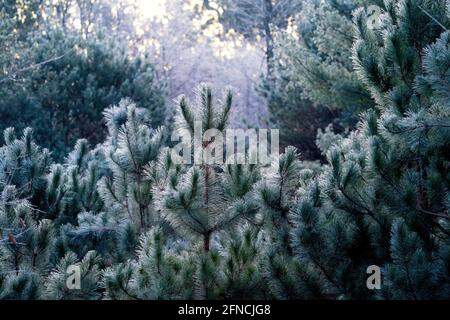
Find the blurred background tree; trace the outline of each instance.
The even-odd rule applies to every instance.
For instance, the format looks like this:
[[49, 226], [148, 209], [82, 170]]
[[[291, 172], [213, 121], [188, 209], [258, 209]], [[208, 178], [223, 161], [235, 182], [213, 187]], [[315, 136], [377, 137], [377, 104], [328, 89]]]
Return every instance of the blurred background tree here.
[[203, 4], [204, 8], [217, 11], [219, 15], [219, 20], [226, 30], [232, 29], [243, 35], [247, 40], [259, 42], [262, 40], [265, 51], [267, 71], [266, 75], [271, 78], [273, 70], [274, 46], [274, 28], [286, 28], [296, 12], [298, 12], [301, 6], [301, 0], [244, 0], [240, 1], [226, 0], [219, 0], [215, 2], [207, 0], [203, 0]]
[[[107, 9], [106, 2], [76, 1], [71, 2], [59, 1], [49, 4], [34, 0], [33, 5], [23, 4], [25, 13], [18, 11], [20, 4], [12, 5], [16, 10], [5, 10], [12, 21], [13, 35], [18, 30], [13, 42], [6, 48], [10, 66], [2, 80], [0, 106], [0, 130], [12, 125], [19, 129], [29, 126], [35, 128], [35, 136], [43, 145], [52, 149], [55, 157], [60, 160], [65, 156], [79, 138], [83, 137], [93, 144], [99, 143], [105, 137], [105, 130], [100, 126], [103, 110], [106, 106], [118, 103], [122, 98], [130, 97], [141, 107], [150, 110], [152, 122], [155, 126], [163, 125], [167, 119], [165, 103], [165, 85], [163, 81], [157, 81], [154, 67], [147, 55], [134, 53], [131, 44], [126, 42], [118, 21], [121, 17], [112, 17], [112, 2]], [[76, 16], [81, 25], [79, 29], [75, 28]], [[107, 30], [110, 25], [114, 25], [118, 30]], [[71, 9], [78, 9], [78, 16], [72, 13]], [[119, 4], [120, 12], [125, 11]], [[111, 12], [108, 17], [104, 12]]]
[[2, 97], [0, 101], [0, 117], [3, 119], [1, 129], [13, 124], [20, 129], [31, 125], [35, 130], [36, 137], [45, 147], [51, 147], [57, 159], [66, 154], [74, 145], [78, 138], [85, 137], [91, 143], [96, 144], [104, 138], [105, 132], [99, 125], [102, 119], [102, 113], [105, 106], [118, 103], [122, 98], [131, 97], [142, 107], [150, 110], [153, 124], [159, 126], [166, 121], [164, 93], [164, 85], [156, 81], [153, 66], [146, 57], [138, 57], [131, 59], [123, 45], [106, 38], [98, 38], [94, 40], [83, 40], [76, 34], [57, 30], [29, 38], [28, 43], [30, 49], [20, 57], [20, 65], [32, 65], [39, 61], [46, 61], [54, 57], [60, 58], [27, 71], [26, 76], [1, 87]]
[[[280, 138], [283, 146], [295, 145], [307, 159], [321, 159], [320, 152], [315, 143], [318, 128], [322, 129], [331, 124], [336, 132], [342, 132], [346, 128], [354, 127], [361, 111], [372, 108], [374, 104], [369, 94], [358, 79], [353, 71], [351, 52], [353, 37], [352, 11], [357, 7], [357, 0], [309, 0], [302, 1], [300, 10], [293, 15], [292, 19], [285, 28], [278, 28], [274, 30], [273, 76], [263, 81], [262, 91], [267, 100], [272, 123], [280, 128]], [[367, 5], [372, 1], [365, 1]]]

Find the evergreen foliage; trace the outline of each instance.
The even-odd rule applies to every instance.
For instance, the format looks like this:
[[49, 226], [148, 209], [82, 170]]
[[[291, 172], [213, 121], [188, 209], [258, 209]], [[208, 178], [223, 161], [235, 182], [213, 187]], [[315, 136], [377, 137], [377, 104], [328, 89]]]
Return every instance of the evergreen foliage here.
[[[315, 269], [321, 276], [313, 286], [335, 297], [350, 298], [381, 297], [395, 299], [423, 299], [448, 297], [449, 274], [440, 267], [446, 264], [449, 241], [448, 219], [448, 103], [442, 104], [440, 85], [448, 81], [448, 54], [448, 33], [429, 16], [445, 22], [445, 1], [387, 1], [380, 30], [368, 30], [364, 10], [360, 9], [355, 13], [356, 39], [353, 49], [353, 58], [359, 79], [363, 82], [376, 102], [377, 109], [366, 113], [355, 132], [333, 144], [326, 150], [328, 163], [321, 174], [307, 181], [306, 187], [301, 188], [299, 199], [292, 211], [292, 219], [295, 225], [292, 231], [292, 244], [298, 260], [307, 267]], [[381, 293], [366, 291], [363, 284], [365, 269], [372, 264], [382, 266], [385, 278]], [[441, 50], [437, 57], [436, 50]]]
[[[289, 29], [277, 29], [275, 35], [273, 64], [274, 76], [263, 82], [262, 90], [267, 99], [272, 121], [281, 129], [280, 139], [283, 146], [293, 145], [301, 151], [304, 158], [314, 160], [323, 159], [314, 142], [318, 128], [324, 129], [331, 123], [335, 130], [341, 132], [346, 127], [353, 128], [359, 117], [359, 113], [370, 108], [374, 105], [367, 90], [353, 71], [352, 54], [353, 33], [352, 12], [359, 5], [353, 0], [335, 0], [325, 1], [309, 0], [302, 2], [301, 10], [295, 15], [293, 23]], [[377, 1], [363, 1], [367, 6]]]
[[[98, 129], [105, 106], [116, 104], [123, 98], [128, 97], [132, 99], [141, 107], [150, 110], [153, 125], [156, 127], [164, 124], [166, 120], [164, 85], [156, 82], [154, 68], [147, 57], [136, 57], [130, 60], [130, 53], [123, 44], [104, 37], [83, 40], [79, 34], [57, 30], [46, 30], [45, 34], [30, 35], [27, 40], [22, 42], [27, 50], [22, 51], [17, 64], [25, 68], [35, 66], [17, 76], [16, 81], [5, 79], [0, 87], [1, 96], [0, 103], [1, 129], [14, 125], [18, 130], [29, 126], [34, 128], [36, 136], [42, 144], [51, 149], [58, 160], [62, 160], [78, 139], [84, 138], [94, 145], [104, 140], [104, 131]], [[14, 51], [7, 56], [13, 56]], [[50, 61], [41, 65], [40, 63]]]
[[[96, 108], [105, 103], [111, 106], [102, 111], [107, 130], [104, 138], [98, 129], [94, 148], [87, 139], [77, 139], [72, 151], [58, 164], [50, 151], [35, 142], [32, 129], [26, 127], [19, 137], [11, 127], [4, 130], [4, 142], [0, 149], [0, 299], [414, 299], [448, 299], [450, 295], [450, 174], [450, 104], [450, 4], [443, 0], [385, 0], [378, 28], [368, 28], [368, 12], [363, 6], [353, 11], [354, 42], [342, 52], [331, 45], [325, 51], [326, 31], [341, 20], [344, 28], [348, 27], [349, 10], [356, 6], [354, 1], [329, 1], [318, 13], [321, 22], [311, 22], [315, 28], [311, 40], [315, 47], [318, 68], [329, 70], [331, 60], [340, 62], [335, 70], [343, 80], [341, 84], [369, 94], [372, 107], [361, 114], [356, 129], [336, 134], [331, 125], [320, 131], [316, 140], [318, 151], [327, 162], [321, 164], [302, 161], [301, 150], [290, 146], [270, 166], [215, 162], [223, 153], [223, 142], [216, 134], [227, 130], [233, 100], [230, 90], [225, 90], [221, 100], [215, 99], [211, 87], [202, 83], [197, 90], [197, 100], [192, 103], [184, 96], [178, 100], [173, 135], [183, 139], [174, 147], [166, 142], [167, 129], [156, 126], [155, 112], [161, 105], [156, 98], [142, 106], [113, 93], [114, 98], [98, 98], [94, 87], [74, 93], [72, 99], [83, 105], [88, 91], [95, 97]], [[322, 89], [310, 87], [300, 81], [287, 93], [325, 104]], [[368, 266], [381, 267], [381, 290], [367, 288]], [[70, 73], [78, 70], [55, 72], [58, 61], [43, 68], [58, 81], [70, 81]], [[354, 104], [362, 102], [346, 96], [345, 89], [337, 87], [338, 78], [331, 79], [335, 94]], [[58, 101], [57, 89], [34, 88], [51, 100]], [[119, 58], [132, 80], [138, 71]], [[73, 288], [74, 274], [70, 270], [79, 270], [79, 288]], [[132, 91], [138, 86], [125, 80], [122, 85]], [[351, 54], [351, 60], [338, 56], [339, 52]], [[92, 119], [88, 126], [98, 126], [101, 121]], [[50, 80], [41, 80], [44, 88]], [[191, 161], [179, 163], [180, 157]], [[52, 128], [46, 127], [46, 137]]]
[[[191, 107], [185, 97], [180, 98], [180, 112], [177, 129], [188, 128], [194, 147], [196, 142], [195, 134], [200, 134], [204, 138], [201, 142], [203, 160], [201, 165], [194, 165], [188, 168], [183, 172], [172, 178], [168, 187], [161, 196], [162, 201], [160, 205], [162, 213], [168, 220], [174, 228], [183, 232], [196, 235], [202, 238], [204, 250], [209, 251], [211, 240], [215, 234], [237, 223], [242, 219], [251, 219], [255, 212], [255, 205], [249, 196], [252, 186], [259, 178], [258, 168], [254, 165], [240, 165], [228, 164], [221, 166], [216, 166], [208, 157], [215, 152], [219, 152], [217, 144], [221, 142], [207, 140], [204, 136], [204, 132], [211, 129], [225, 129], [227, 123], [232, 101], [230, 92], [225, 92], [222, 110], [218, 110], [214, 107], [211, 89], [203, 85], [199, 87], [198, 105]], [[194, 128], [196, 122], [202, 123], [202, 132], [195, 133]]]

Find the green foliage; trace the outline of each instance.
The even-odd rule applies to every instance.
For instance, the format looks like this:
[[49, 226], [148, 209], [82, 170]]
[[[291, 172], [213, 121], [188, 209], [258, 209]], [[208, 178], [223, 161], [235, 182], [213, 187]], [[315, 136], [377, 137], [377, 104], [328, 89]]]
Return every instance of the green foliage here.
[[[317, 134], [317, 149], [327, 162], [322, 164], [300, 160], [300, 150], [291, 146], [269, 167], [250, 164], [217, 163], [210, 160], [221, 153], [219, 146], [224, 142], [202, 134], [227, 130], [233, 95], [226, 89], [222, 101], [214, 101], [212, 88], [200, 85], [196, 103], [192, 104], [184, 96], [179, 99], [174, 132], [184, 140], [173, 148], [166, 147], [165, 129], [156, 129], [152, 112], [161, 106], [156, 98], [139, 108], [128, 98], [115, 102], [102, 113], [108, 130], [105, 138], [99, 135], [96, 147], [92, 149], [86, 139], [77, 140], [74, 148], [61, 163], [54, 163], [50, 151], [37, 145], [28, 127], [19, 138], [11, 128], [4, 130], [4, 144], [0, 148], [0, 299], [392, 299], [448, 299], [450, 295], [450, 223], [449, 128], [450, 46], [448, 1], [408, 0], [385, 0], [379, 28], [367, 28], [367, 13], [363, 7], [354, 12], [355, 42], [344, 51], [324, 47], [329, 38], [315, 31], [311, 41], [321, 62], [338, 61], [350, 76], [342, 81], [362, 88], [371, 98], [375, 107], [361, 114], [356, 129], [341, 134], [329, 126]], [[320, 19], [310, 25], [319, 30], [349, 18], [345, 8], [354, 8], [351, 1], [331, 1], [318, 12]], [[382, 275], [382, 290], [371, 290], [366, 286], [367, 266], [380, 266]], [[80, 288], [70, 288], [74, 268], [80, 271]], [[353, 74], [348, 60], [339, 56], [339, 52], [352, 52]], [[312, 101], [313, 89], [297, 85]], [[69, 76], [51, 71], [57, 81], [66, 81]], [[74, 101], [85, 101], [85, 91], [73, 95]], [[58, 90], [45, 92], [47, 98], [56, 98]], [[98, 105], [112, 101], [99, 97]], [[180, 163], [180, 155], [192, 161]], [[335, 86], [336, 94], [346, 94]], [[53, 70], [53, 63], [43, 69]]]
[[261, 89], [268, 102], [268, 106], [271, 117], [272, 126], [280, 129], [280, 143], [282, 147], [294, 146], [300, 150], [305, 159], [316, 160], [321, 158], [321, 153], [315, 143], [318, 128], [324, 128], [332, 122], [340, 129], [340, 126], [336, 118], [340, 112], [321, 106], [317, 106], [312, 102], [304, 97], [302, 87], [289, 76], [285, 73], [290, 72], [277, 63], [275, 68], [277, 76], [270, 81], [266, 81]]
[[[280, 46], [287, 45], [287, 50], [280, 50], [279, 55], [282, 65], [290, 66], [285, 74], [301, 87], [304, 97], [317, 104], [341, 111], [340, 122], [348, 126], [353, 124], [361, 111], [374, 106], [367, 92], [353, 71], [351, 51], [353, 41], [352, 22], [352, 12], [357, 6], [353, 0], [333, 0], [320, 2], [315, 0], [305, 2], [301, 12], [297, 15], [296, 24], [296, 33], [292, 36], [285, 35], [280, 38]], [[372, 1], [365, 1], [368, 5]]]
[[108, 145], [104, 146], [111, 175], [103, 177], [99, 185], [99, 193], [106, 206], [110, 210], [127, 214], [131, 222], [135, 223], [137, 227], [143, 230], [154, 224], [157, 219], [155, 209], [151, 208], [154, 198], [152, 187], [156, 180], [146, 175], [149, 172], [154, 173], [158, 164], [158, 155], [164, 139], [163, 130], [153, 130], [149, 127], [150, 119], [149, 114], [146, 109], [139, 109], [133, 104], [128, 101], [122, 101], [118, 107], [113, 107], [105, 111], [105, 117], [110, 134]]
[[[81, 261], [78, 261], [76, 254], [69, 252], [63, 257], [52, 272], [48, 276], [45, 283], [45, 298], [55, 300], [88, 299], [96, 299], [99, 297], [98, 286], [99, 277], [98, 262], [98, 257], [94, 251], [89, 251]], [[70, 281], [68, 271], [70, 267], [78, 267], [80, 271], [80, 289], [69, 289], [66, 282]]]
[[250, 195], [252, 186], [259, 178], [259, 171], [256, 165], [227, 164], [223, 165], [213, 164], [206, 156], [213, 153], [212, 148], [217, 148], [217, 142], [206, 139], [203, 135], [207, 130], [226, 127], [232, 100], [230, 92], [225, 92], [222, 110], [214, 109], [211, 89], [203, 84], [198, 90], [198, 104], [191, 108], [185, 97], [180, 98], [180, 105], [177, 130], [187, 129], [191, 132], [190, 137], [185, 137], [184, 143], [193, 141], [194, 148], [190, 148], [194, 158], [195, 138], [194, 126], [196, 122], [203, 124], [199, 133], [204, 138], [201, 142], [202, 161], [184, 169], [176, 176], [166, 188], [161, 196], [160, 207], [162, 214], [176, 230], [189, 235], [191, 234], [202, 238], [204, 250], [209, 251], [211, 238], [218, 232], [232, 227], [242, 221], [252, 220], [256, 212], [256, 205]]
[[257, 188], [257, 198], [259, 200], [265, 223], [268, 224], [273, 244], [275, 245], [277, 250], [290, 252], [289, 235], [289, 225], [288, 214], [295, 198], [299, 179], [301, 172], [301, 166], [298, 153], [296, 149], [292, 147], [288, 147], [285, 152], [280, 158], [266, 173], [264, 179], [259, 184]]
[[296, 14], [290, 29], [276, 29], [274, 40], [273, 76], [263, 82], [262, 90], [267, 99], [272, 122], [280, 129], [280, 139], [283, 146], [292, 145], [298, 148], [306, 159], [323, 159], [315, 143], [317, 129], [323, 129], [331, 124], [338, 133], [345, 127], [353, 128], [361, 112], [374, 106], [369, 94], [353, 70], [351, 51], [353, 40], [352, 12], [357, 6], [353, 0], [323, 1], [309, 0], [303, 2], [301, 10]]
[[[423, 79], [439, 79], [445, 83], [448, 60], [445, 53], [448, 49], [448, 35], [425, 12], [434, 17], [443, 18], [444, 1], [403, 1], [385, 14], [381, 30], [371, 30], [366, 27], [365, 11], [361, 9], [354, 14], [357, 37], [353, 50], [353, 57], [358, 75], [372, 95], [379, 113], [372, 111], [362, 116], [358, 129], [346, 137], [324, 145], [328, 161], [322, 172], [301, 188], [298, 203], [292, 210], [292, 218], [295, 224], [292, 234], [292, 245], [300, 262], [320, 274], [319, 286], [334, 297], [349, 298], [373, 298], [418, 299], [441, 298], [448, 294], [448, 270], [443, 275], [441, 266], [447, 258], [443, 251], [447, 250], [449, 241], [448, 212], [448, 103], [442, 105], [438, 86], [426, 91]], [[381, 266], [385, 276], [381, 295], [366, 289], [364, 280], [366, 267], [373, 264]], [[438, 58], [434, 54], [438, 48], [445, 55]], [[385, 2], [388, 9], [392, 2]]]
[[[48, 29], [44, 34], [30, 35], [26, 43], [27, 50], [21, 53], [18, 65], [29, 68], [26, 72], [17, 75], [18, 81], [5, 81], [1, 86], [0, 113], [2, 130], [12, 125], [19, 129], [29, 126], [34, 127], [36, 136], [42, 144], [52, 149], [55, 157], [61, 160], [79, 138], [85, 138], [94, 145], [102, 141], [106, 135], [99, 125], [105, 106], [116, 104], [123, 98], [128, 97], [133, 99], [139, 106], [150, 111], [152, 124], [156, 127], [165, 123], [166, 117], [164, 98], [164, 86], [156, 82], [154, 68], [147, 57], [130, 57], [130, 53], [124, 45], [107, 38], [89, 38], [85, 41], [78, 34]], [[14, 54], [10, 53], [7, 58], [12, 59]]]
[[194, 268], [193, 261], [184, 254], [169, 248], [161, 228], [156, 227], [141, 236], [140, 244], [137, 253], [137, 260], [130, 261], [111, 267], [103, 271], [103, 285], [106, 290], [106, 296], [110, 299], [130, 299], [134, 300], [147, 299], [179, 299], [192, 297], [194, 287], [193, 278]]

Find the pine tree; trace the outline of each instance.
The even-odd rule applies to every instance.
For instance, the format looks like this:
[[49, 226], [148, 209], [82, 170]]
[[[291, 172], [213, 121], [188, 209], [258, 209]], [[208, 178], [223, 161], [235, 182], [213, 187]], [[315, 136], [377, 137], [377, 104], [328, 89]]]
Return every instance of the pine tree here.
[[[217, 250], [217, 242], [221, 236], [226, 237], [226, 233], [232, 233], [247, 224], [254, 224], [256, 220], [257, 206], [252, 193], [253, 186], [260, 177], [258, 166], [250, 164], [223, 164], [213, 161], [212, 157], [222, 157], [222, 146], [217, 147], [224, 142], [219, 139], [212, 141], [210, 137], [204, 136], [205, 132], [216, 129], [222, 134], [227, 125], [232, 102], [231, 91], [225, 91], [221, 110], [215, 109], [211, 89], [206, 85], [201, 85], [198, 90], [197, 104], [191, 107], [186, 97], [181, 97], [179, 103], [179, 112], [177, 120], [177, 129], [181, 135], [187, 130], [188, 134], [183, 142], [189, 144], [187, 159], [194, 159], [194, 165], [187, 165], [170, 179], [161, 197], [160, 206], [163, 217], [168, 220], [174, 229], [189, 239], [194, 246], [198, 238], [202, 244], [202, 249], [195, 254], [200, 255], [200, 262], [196, 268], [197, 297], [210, 298], [222, 295], [220, 287], [227, 276], [220, 272], [222, 260]], [[202, 155], [199, 164], [196, 152], [196, 143], [200, 143]], [[229, 264], [240, 263], [231, 257]], [[227, 279], [232, 282], [231, 276], [230, 272]], [[201, 127], [196, 129], [197, 123], [201, 123]], [[196, 140], [198, 135], [201, 137], [201, 141]]]
[[314, 142], [318, 129], [323, 129], [331, 124], [336, 132], [342, 132], [347, 128], [353, 129], [359, 117], [360, 112], [371, 108], [374, 104], [367, 90], [359, 80], [353, 69], [351, 48], [353, 43], [352, 30], [352, 12], [361, 3], [369, 5], [380, 1], [330, 0], [322, 1], [308, 0], [302, 2], [301, 10], [295, 14], [290, 27], [276, 30], [274, 38], [273, 77], [262, 83], [262, 91], [267, 100], [272, 122], [280, 129], [280, 141], [283, 147], [292, 145], [298, 148], [304, 159], [317, 160], [325, 160]]
[[[164, 173], [157, 174], [160, 149], [164, 141], [163, 129], [153, 129], [149, 126], [150, 122], [148, 110], [136, 107], [130, 100], [123, 100], [117, 105], [106, 109], [104, 113], [109, 135], [106, 141], [93, 150], [89, 150], [86, 140], [80, 140], [68, 157], [65, 171], [69, 181], [66, 188], [63, 202], [69, 204], [70, 211], [63, 214], [69, 224], [62, 226], [61, 251], [71, 250], [83, 255], [92, 249], [101, 254], [102, 261], [108, 265], [116, 261], [121, 261], [132, 255], [138, 243], [139, 235], [161, 222], [154, 203], [154, 187]], [[156, 173], [150, 177], [149, 172]]]
[[137, 252], [137, 259], [115, 265], [103, 271], [103, 285], [106, 291], [106, 297], [110, 299], [129, 299], [133, 300], [152, 299], [163, 299], [167, 300], [176, 299], [187, 299], [193, 297], [194, 284], [193, 279], [195, 268], [195, 264], [190, 257], [174, 249], [169, 248], [163, 231], [160, 227], [155, 227], [141, 236], [139, 248]]
[[[198, 104], [192, 108], [185, 97], [180, 98], [177, 130], [187, 129], [189, 133], [188, 143], [196, 149], [196, 135], [201, 135], [201, 162], [186, 166], [185, 170], [172, 179], [161, 197], [160, 207], [163, 215], [172, 225], [177, 230], [202, 239], [204, 251], [208, 252], [215, 234], [238, 223], [243, 219], [251, 219], [255, 212], [254, 205], [249, 196], [253, 185], [259, 178], [259, 171], [256, 165], [224, 164], [226, 165], [215, 164], [212, 158], [208, 158], [213, 152], [211, 148], [221, 157], [217, 145], [222, 142], [215, 141], [214, 144], [204, 136], [205, 131], [216, 129], [221, 132], [226, 128], [232, 101], [231, 92], [225, 92], [221, 110], [214, 109], [212, 91], [207, 85], [201, 85], [198, 90]], [[195, 132], [196, 123], [201, 123], [201, 132]], [[194, 149], [190, 148], [192, 153], [192, 157], [195, 158]]]
[[[58, 263], [45, 280], [44, 284], [45, 288], [43, 295], [43, 299], [60, 300], [83, 299], [97, 299], [102, 296], [99, 290], [99, 286], [100, 274], [98, 269], [99, 259], [95, 251], [90, 251], [80, 260], [78, 259], [76, 254], [68, 251], [62, 259]], [[72, 288], [68, 286], [68, 282], [70, 282], [70, 272], [71, 268], [78, 268], [80, 279], [79, 288]]]
[[[133, 56], [124, 44], [104, 36], [85, 39], [74, 32], [50, 29], [35, 35], [31, 33], [25, 42], [16, 44], [29, 48], [16, 55], [14, 51], [10, 52], [6, 56], [9, 61], [15, 61], [19, 67], [10, 67], [10, 77], [5, 79], [0, 87], [1, 97], [0, 102], [1, 130], [11, 126], [21, 130], [27, 127], [33, 127], [36, 137], [41, 144], [52, 149], [55, 160], [62, 161], [78, 140], [84, 138], [94, 145], [103, 141], [106, 133], [99, 126], [103, 117], [102, 112], [108, 106], [117, 104], [124, 98], [131, 98], [141, 107], [150, 110], [152, 126], [157, 127], [164, 124], [168, 115], [165, 109], [165, 88], [163, 82], [157, 82], [154, 68], [147, 56]], [[19, 68], [26, 70], [14, 76]]]
[[128, 215], [129, 220], [134, 222], [140, 230], [148, 229], [157, 219], [155, 209], [151, 208], [154, 198], [152, 187], [154, 182], [147, 173], [153, 171], [156, 165], [160, 149], [164, 141], [163, 129], [152, 130], [149, 126], [150, 121], [149, 114], [145, 109], [139, 109], [133, 104], [128, 101], [122, 101], [119, 106], [108, 109], [104, 112], [110, 135], [106, 148], [107, 159], [112, 176], [103, 178], [99, 186], [99, 192], [107, 208], [123, 212]]
[[373, 4], [378, 4], [383, 1], [336, 0], [318, 1], [313, 0], [304, 2], [302, 10], [297, 16], [294, 36], [285, 35], [281, 39], [280, 45], [287, 44], [288, 50], [280, 50], [279, 55], [285, 65], [292, 65], [287, 74], [294, 82], [298, 82], [304, 96], [315, 103], [342, 112], [338, 116], [341, 123], [347, 126], [354, 125], [358, 118], [360, 112], [373, 106], [370, 96], [353, 71], [351, 47], [353, 42], [352, 31], [352, 12], [363, 3], [367, 6]]
[[[370, 94], [375, 108], [363, 112], [355, 130], [344, 134], [334, 132], [331, 126], [319, 131], [316, 143], [326, 162], [322, 165], [301, 160], [300, 151], [291, 146], [269, 167], [251, 164], [250, 155], [238, 154], [246, 164], [224, 161], [224, 142], [220, 137], [227, 127], [232, 105], [231, 91], [225, 90], [222, 101], [215, 101], [210, 86], [200, 85], [196, 103], [192, 104], [184, 96], [179, 99], [173, 138], [182, 138], [181, 143], [167, 142], [165, 129], [154, 127], [151, 109], [159, 106], [154, 100], [149, 108], [139, 108], [128, 98], [106, 109], [103, 113], [108, 131], [104, 140], [91, 149], [87, 139], [78, 139], [71, 151], [60, 164], [53, 161], [51, 152], [35, 143], [32, 130], [27, 127], [19, 137], [11, 127], [4, 131], [4, 145], [0, 147], [0, 299], [407, 299], [448, 299], [450, 295], [449, 163], [450, 119], [449, 105], [450, 71], [450, 5], [445, 0], [385, 0], [377, 29], [368, 27], [368, 14], [363, 7], [354, 12], [355, 39], [351, 51], [355, 73], [348, 76]], [[340, 21], [332, 4], [354, 5], [354, 1], [329, 1], [317, 30]], [[368, 266], [381, 267], [381, 291], [367, 288]], [[79, 287], [73, 288], [70, 270], [79, 270]], [[315, 45], [324, 46], [320, 41], [331, 36], [315, 34]]]
[[[5, 299], [18, 299], [65, 298], [56, 292], [56, 279], [53, 275], [47, 283], [52, 267], [58, 259], [57, 245], [59, 241], [58, 220], [52, 214], [53, 210], [45, 211], [41, 209], [54, 209], [63, 201], [64, 193], [62, 189], [64, 172], [62, 166], [55, 165], [50, 173], [48, 173], [51, 163], [49, 150], [41, 148], [34, 143], [32, 136], [32, 130], [28, 128], [24, 130], [23, 137], [19, 139], [15, 136], [13, 128], [5, 129], [4, 135], [5, 145], [0, 148], [1, 160], [0, 165], [2, 174], [0, 178], [1, 198], [0, 203], [0, 258], [1, 262], [0, 277], [0, 298]], [[88, 288], [96, 287], [96, 280], [89, 277], [83, 277], [84, 291], [71, 291], [71, 297], [88, 297]], [[82, 264], [83, 273], [95, 273], [95, 265], [88, 261], [96, 255], [92, 252], [84, 258]], [[61, 280], [67, 276], [67, 271], [61, 267], [69, 264], [64, 263], [58, 267], [59, 277], [58, 291], [67, 291], [66, 282]], [[66, 253], [66, 260], [76, 264], [76, 255], [72, 253]], [[43, 286], [50, 286], [51, 281], [54, 287], [49, 291]]]
[[[292, 232], [292, 246], [299, 262], [319, 275], [310, 287], [326, 293], [332, 297], [351, 298], [368, 298], [379, 297], [399, 299], [423, 299], [448, 297], [448, 271], [441, 267], [448, 263], [449, 232], [448, 227], [448, 119], [448, 103], [445, 99], [444, 87], [448, 87], [448, 33], [445, 29], [449, 22], [445, 9], [445, 1], [386, 1], [380, 29], [368, 29], [366, 13], [363, 9], [356, 11], [355, 18], [357, 39], [353, 49], [353, 58], [359, 79], [364, 83], [376, 103], [377, 110], [367, 112], [361, 120], [357, 131], [333, 144], [326, 151], [328, 163], [320, 174], [306, 181], [306, 186], [300, 189], [298, 202], [292, 209], [291, 218], [294, 224]], [[381, 293], [370, 291], [365, 286], [366, 269], [370, 264], [382, 267], [384, 279]]]
[[263, 274], [269, 288], [268, 296], [279, 299], [290, 299], [303, 297], [314, 298], [322, 297], [318, 292], [308, 292], [302, 285], [303, 281], [312, 281], [308, 270], [294, 259], [294, 254], [290, 235], [293, 223], [290, 218], [290, 212], [295, 205], [298, 197], [298, 190], [302, 185], [302, 179], [307, 179], [315, 174], [315, 170], [309, 166], [307, 162], [302, 163], [297, 149], [289, 146], [280, 157], [265, 174], [262, 180], [256, 188], [260, 206], [260, 210], [264, 217], [264, 229], [267, 234], [265, 247], [262, 251], [263, 260]]
[[0, 230], [2, 239], [0, 239], [0, 259], [1, 263], [0, 276], [0, 297], [3, 299], [36, 299], [40, 297], [40, 290], [41, 292], [39, 277], [45, 271], [48, 266], [51, 252], [54, 242], [53, 238], [54, 234], [54, 230], [52, 222], [48, 220], [38, 220], [32, 216], [36, 213], [26, 199], [20, 199], [18, 190], [12, 185], [7, 185], [2, 191], [0, 210]]

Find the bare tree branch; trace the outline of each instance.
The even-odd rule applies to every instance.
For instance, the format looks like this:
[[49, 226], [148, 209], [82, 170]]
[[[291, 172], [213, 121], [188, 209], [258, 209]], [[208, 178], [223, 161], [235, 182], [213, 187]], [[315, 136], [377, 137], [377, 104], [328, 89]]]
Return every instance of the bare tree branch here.
[[0, 84], [10, 80], [15, 82], [15, 77], [19, 74], [30, 70], [38, 68], [49, 63], [57, 61], [61, 59], [67, 55], [72, 51], [74, 50], [74, 47], [63, 54], [59, 56], [53, 57], [49, 59], [26, 67], [19, 70], [15, 72], [11, 75], [0, 80]]

